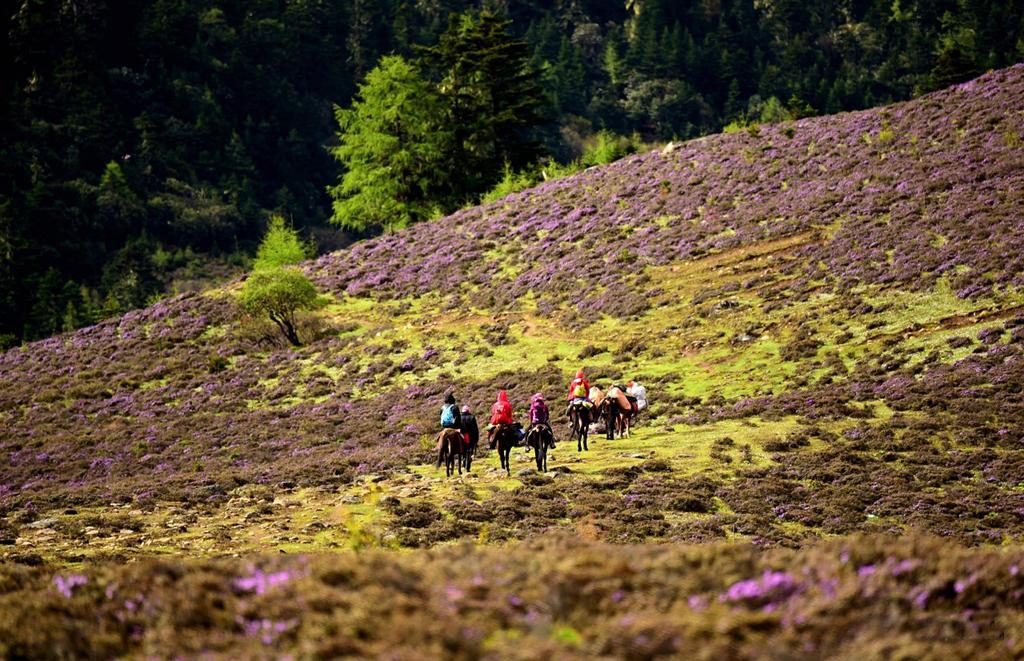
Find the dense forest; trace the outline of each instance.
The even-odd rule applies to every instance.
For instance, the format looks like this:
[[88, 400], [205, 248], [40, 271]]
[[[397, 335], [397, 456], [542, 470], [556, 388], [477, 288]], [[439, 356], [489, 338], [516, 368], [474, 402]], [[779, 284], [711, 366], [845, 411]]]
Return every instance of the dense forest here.
[[[424, 217], [473, 201], [514, 169], [578, 160], [596, 136], [628, 136], [631, 143], [694, 137], [734, 125], [857, 109], [903, 99], [1024, 59], [1024, 7], [1014, 0], [706, 0], [557, 0], [545, 2], [430, 0], [291, 0], [157, 0], [113, 4], [102, 0], [23, 0], [0, 16], [2, 33], [0, 170], [0, 346], [80, 326], [204, 279], [230, 273], [244, 262], [274, 211], [330, 250], [346, 238], [328, 226], [349, 201], [344, 179], [354, 162], [337, 122], [359, 122], [353, 102], [373, 89], [374, 73], [404, 76], [447, 104], [447, 165], [423, 192]], [[468, 75], [514, 76], [526, 96], [497, 84], [477, 86], [487, 103], [468, 106], [457, 75], [469, 60]], [[502, 20], [478, 20], [476, 33], [451, 16], [482, 10]], [[491, 137], [486, 158], [467, 157], [483, 125]], [[391, 224], [371, 218], [347, 225], [371, 233]], [[526, 110], [506, 105], [529, 97]], [[500, 63], [514, 62], [517, 72], [501, 71]], [[421, 134], [435, 133], [426, 119]]]

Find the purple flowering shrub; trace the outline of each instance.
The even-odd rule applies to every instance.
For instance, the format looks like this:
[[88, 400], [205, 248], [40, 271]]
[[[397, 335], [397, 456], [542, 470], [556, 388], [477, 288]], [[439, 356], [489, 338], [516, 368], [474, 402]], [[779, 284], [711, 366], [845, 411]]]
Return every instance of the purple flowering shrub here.
[[1024, 206], [1024, 153], [1004, 140], [1007, 132], [1024, 133], [1024, 118], [1004, 111], [1024, 97], [1024, 64], [980, 77], [971, 89], [953, 88], [886, 108], [763, 127], [756, 137], [744, 132], [711, 136], [683, 144], [669, 152], [655, 151], [547, 183], [482, 206], [463, 210], [437, 222], [363, 242], [310, 264], [309, 273], [327, 290], [386, 299], [442, 290], [458, 293], [469, 283], [484, 285], [490, 297], [473, 297], [473, 304], [501, 312], [531, 291], [564, 314], [635, 316], [650, 306], [642, 275], [645, 268], [690, 259], [775, 238], [805, 233], [813, 238], [780, 267], [784, 277], [750, 283], [767, 296], [783, 287], [798, 299], [820, 285], [841, 289], [862, 283], [928, 288], [943, 274], [951, 277], [958, 296], [970, 298], [1024, 283], [1024, 260], [1018, 238], [1023, 229], [1018, 209]]
[[[663, 539], [704, 542], [737, 533], [764, 544], [794, 545], [818, 535], [917, 527], [973, 544], [1019, 537], [1024, 528], [1018, 485], [1024, 439], [1023, 326], [1019, 311], [996, 309], [986, 322], [1002, 324], [946, 344], [959, 359], [915, 358], [898, 337], [928, 328], [883, 329], [902, 293], [948, 283], [966, 308], [984, 300], [1002, 306], [1020, 285], [1024, 266], [1019, 248], [1024, 156], [1002, 138], [1007, 131], [1024, 132], [1021, 115], [1003, 112], [1024, 98], [1024, 66], [984, 75], [971, 88], [954, 88], [890, 107], [697, 140], [583, 172], [414, 228], [362, 242], [305, 265], [309, 276], [347, 312], [366, 304], [401, 315], [420, 303], [424, 327], [443, 311], [471, 328], [462, 334], [443, 325], [412, 340], [380, 318], [325, 320], [303, 348], [262, 343], [227, 292], [182, 295], [96, 326], [4, 352], [0, 362], [0, 515], [26, 523], [45, 510], [112, 503], [219, 504], [240, 486], [336, 489], [357, 479], [428, 461], [441, 398], [451, 388], [483, 418], [497, 388], [521, 404], [535, 392], [564, 393], [569, 364], [599, 362], [591, 378], [606, 383], [651, 366], [709, 362], [713, 371], [727, 358], [699, 356], [705, 347], [738, 355], [764, 337], [778, 343], [764, 372], [793, 367], [784, 378], [721, 392], [689, 393], [672, 372], [645, 380], [656, 394], [649, 415], [655, 425], [702, 424], [730, 419], [800, 417], [800, 431], [765, 443], [768, 465], [749, 465], [736, 448], [718, 447], [709, 455], [721, 472], [698, 483], [652, 470], [604, 471], [594, 483], [547, 484], [542, 477], [473, 505], [497, 512], [492, 528], [482, 531], [476, 507], [464, 505], [416, 526], [396, 513], [391, 524], [401, 543], [412, 547], [487, 533], [491, 539], [520, 539], [587, 520], [595, 537], [621, 542]], [[527, 369], [507, 369], [495, 352], [515, 348], [524, 335], [511, 314], [526, 299], [535, 304], [535, 317], [561, 331], [602, 326], [613, 330]], [[844, 320], [863, 320], [874, 344], [849, 368], [837, 350], [857, 340]], [[694, 284], [685, 269], [700, 260], [717, 278]], [[873, 418], [873, 401], [905, 414], [888, 421]], [[800, 315], [810, 308], [839, 323], [833, 330]], [[0, 519], [0, 540], [16, 540], [15, 523]]]
[[569, 658], [682, 656], [697, 648], [715, 658], [874, 656], [883, 644], [887, 656], [1018, 658], [1024, 651], [1024, 556], [1018, 549], [970, 549], [933, 537], [852, 537], [826, 541], [806, 548], [762, 551], [742, 544], [612, 546], [565, 536], [546, 536], [528, 544], [490, 549], [464, 545], [400, 554], [383, 552], [209, 560], [151, 559], [133, 563], [93, 563], [76, 573], [9, 563], [0, 566], [0, 654], [6, 658], [230, 655], [234, 657], [377, 657], [408, 653], [463, 657], [510, 656]]

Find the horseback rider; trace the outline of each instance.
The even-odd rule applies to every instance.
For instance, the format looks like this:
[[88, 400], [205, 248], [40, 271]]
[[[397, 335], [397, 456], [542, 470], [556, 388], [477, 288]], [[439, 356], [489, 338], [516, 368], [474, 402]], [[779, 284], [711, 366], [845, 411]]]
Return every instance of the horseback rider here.
[[[460, 433], [461, 438], [463, 430], [461, 423], [461, 416], [453, 393], [449, 392], [446, 396], [443, 404], [441, 408], [440, 422], [442, 429], [452, 429]], [[438, 438], [438, 451], [441, 447], [441, 435]]]
[[638, 412], [646, 408], [648, 404], [646, 388], [636, 381], [631, 380], [628, 382], [627, 393], [636, 399]]
[[453, 429], [462, 432], [461, 421], [461, 416], [453, 393], [447, 393], [441, 409], [441, 427], [444, 429]]
[[496, 402], [492, 405], [490, 423], [487, 427], [489, 442], [489, 446], [492, 450], [494, 446], [494, 429], [500, 425], [512, 425], [514, 421], [513, 418], [513, 410], [507, 396], [506, 391], [500, 390], [498, 394]]
[[586, 399], [590, 389], [590, 384], [582, 369], [578, 369], [575, 378], [570, 382], [569, 390], [568, 401], [572, 401], [575, 399]]
[[583, 370], [579, 369], [576, 374], [575, 378], [570, 382], [568, 400], [569, 404], [565, 412], [567, 416], [573, 405], [581, 404], [587, 408], [591, 408], [593, 404], [589, 397], [589, 393], [591, 388], [589, 380], [586, 377]]
[[[542, 425], [550, 429], [549, 416], [549, 410], [542, 393], [535, 393], [531, 399], [531, 405], [529, 411], [529, 421], [531, 429]], [[552, 440], [549, 447], [555, 448], [552, 433]]]
[[461, 412], [460, 421], [465, 447], [470, 451], [477, 446], [479, 439], [479, 429], [476, 419], [468, 405], [463, 405]]

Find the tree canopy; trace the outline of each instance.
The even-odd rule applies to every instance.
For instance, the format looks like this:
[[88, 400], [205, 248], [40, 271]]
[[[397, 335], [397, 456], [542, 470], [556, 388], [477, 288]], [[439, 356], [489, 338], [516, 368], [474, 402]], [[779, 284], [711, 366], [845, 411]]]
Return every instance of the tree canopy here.
[[[365, 0], [266, 2], [155, 0], [136, 2], [31, 0], [0, 16], [0, 229], [0, 346], [94, 322], [178, 289], [184, 271], [190, 284], [238, 274], [243, 256], [253, 254], [266, 216], [278, 212], [302, 229], [326, 230], [331, 219], [356, 232], [395, 228], [472, 201], [503, 179], [506, 162], [518, 172], [546, 153], [564, 164], [579, 158], [600, 130], [648, 141], [692, 138], [728, 125], [857, 109], [902, 100], [1024, 59], [1024, 5], [1014, 0], [678, 0], [616, 0], [405, 3]], [[399, 162], [379, 160], [389, 132], [359, 134], [348, 159], [338, 157], [336, 107], [351, 109], [368, 98], [356, 96], [389, 54], [402, 58], [419, 79], [412, 131], [436, 130], [415, 146], [403, 142]], [[348, 167], [361, 152], [367, 160], [346, 183]], [[397, 167], [393, 183], [379, 176]]]
[[365, 82], [361, 84], [351, 109], [336, 109], [340, 144], [332, 151], [344, 168], [340, 183], [328, 189], [334, 199], [332, 220], [344, 227], [359, 230], [376, 227], [386, 230], [396, 230], [428, 217], [436, 204], [447, 173], [447, 159], [452, 141], [451, 130], [445, 122], [440, 96], [434, 87], [421, 77], [415, 67], [400, 56], [387, 56], [368, 74]]

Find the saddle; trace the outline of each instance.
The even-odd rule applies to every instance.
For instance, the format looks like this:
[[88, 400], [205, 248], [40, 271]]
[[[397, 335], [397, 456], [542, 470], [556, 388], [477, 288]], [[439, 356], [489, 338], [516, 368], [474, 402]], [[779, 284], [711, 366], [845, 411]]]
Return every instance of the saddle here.
[[464, 442], [462, 434], [457, 430], [449, 428], [445, 428], [438, 434], [438, 449], [440, 449], [442, 443], [447, 437], [449, 440], [449, 447], [451, 451], [455, 451], [461, 454], [469, 447]]
[[536, 430], [547, 430], [549, 436], [550, 434], [548, 443], [550, 447], [554, 447], [554, 433], [552, 428], [549, 423], [536, 423], [529, 428], [526, 436], [529, 440], [531, 434]]
[[504, 432], [504, 430], [511, 426], [507, 424], [496, 424], [488, 430], [488, 449], [495, 449], [497, 442], [498, 434]]

